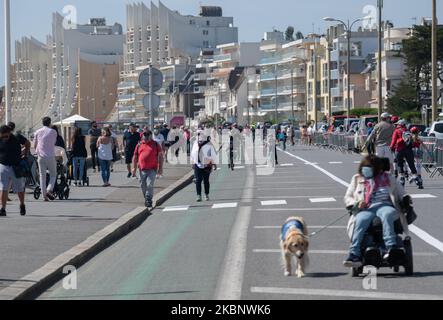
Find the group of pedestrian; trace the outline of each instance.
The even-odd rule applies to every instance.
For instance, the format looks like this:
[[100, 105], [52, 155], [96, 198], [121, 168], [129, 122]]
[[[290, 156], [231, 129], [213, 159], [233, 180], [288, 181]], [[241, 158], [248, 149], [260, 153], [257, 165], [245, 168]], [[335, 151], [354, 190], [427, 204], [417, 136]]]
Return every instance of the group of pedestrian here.
[[408, 129], [406, 121], [386, 113], [381, 114], [381, 122], [376, 125], [371, 130], [364, 146], [371, 152], [375, 152], [377, 157], [389, 159], [391, 166], [391, 171], [396, 177], [400, 176], [400, 181], [403, 186], [405, 185], [409, 169], [411, 174], [409, 183], [416, 183], [419, 189], [423, 189], [423, 180], [421, 174], [421, 160], [420, 158], [422, 141], [419, 137], [420, 132], [418, 128], [414, 127]]

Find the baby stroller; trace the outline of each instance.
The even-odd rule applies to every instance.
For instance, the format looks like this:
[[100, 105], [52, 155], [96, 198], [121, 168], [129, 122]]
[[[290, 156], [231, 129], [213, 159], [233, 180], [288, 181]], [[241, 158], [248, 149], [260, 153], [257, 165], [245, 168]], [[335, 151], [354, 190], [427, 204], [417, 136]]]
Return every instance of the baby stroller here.
[[[55, 147], [55, 154], [57, 165], [57, 169], [56, 180], [53, 193], [61, 200], [68, 200], [70, 195], [70, 189], [68, 183], [68, 179], [67, 175], [68, 169], [68, 160], [65, 149], [59, 147]], [[42, 193], [41, 187], [39, 186], [34, 189], [34, 197], [37, 201], [39, 199]], [[47, 174], [47, 183], [49, 183], [49, 174]]]
[[[71, 186], [74, 180], [74, 170], [77, 170], [77, 173], [80, 169], [78, 165], [75, 169], [72, 155], [70, 153], [68, 157], [69, 158], [68, 165], [67, 173], [68, 181], [69, 186]], [[82, 186], [90, 186], [90, 181], [89, 177], [87, 173], [87, 163], [85, 163], [84, 169], [83, 173], [78, 174], [80, 178], [81, 176], [81, 182]]]

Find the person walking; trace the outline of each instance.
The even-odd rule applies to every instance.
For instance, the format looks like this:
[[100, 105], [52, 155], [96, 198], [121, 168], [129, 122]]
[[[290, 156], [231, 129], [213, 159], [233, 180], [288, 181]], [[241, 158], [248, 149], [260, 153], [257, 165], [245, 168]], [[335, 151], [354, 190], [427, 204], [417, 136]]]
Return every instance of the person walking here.
[[132, 177], [134, 178], [137, 176], [133, 174], [133, 171], [131, 167], [134, 154], [136, 148], [141, 139], [140, 134], [137, 130], [137, 129], [136, 125], [132, 123], [130, 126], [129, 131], [125, 134], [124, 138], [125, 154], [125, 162], [127, 166], [128, 173], [127, 177], [128, 179]]
[[202, 130], [200, 130], [196, 141], [193, 146], [191, 153], [191, 163], [192, 163], [195, 175], [197, 196], [197, 202], [202, 202], [202, 183], [204, 184], [205, 194], [205, 200], [210, 202], [210, 176], [212, 172], [214, 165], [217, 165], [217, 153], [213, 145], [205, 134]]
[[21, 164], [22, 160], [22, 150], [21, 145], [17, 138], [12, 133], [11, 127], [7, 126], [2, 126], [0, 129], [0, 193], [1, 202], [0, 217], [7, 217], [6, 206], [7, 204], [9, 191], [12, 183], [12, 189], [14, 193], [17, 193], [20, 204], [20, 213], [23, 217], [26, 215], [25, 196], [25, 173], [23, 172], [23, 168]]
[[104, 128], [102, 131], [102, 136], [98, 139], [97, 143], [98, 153], [98, 157], [101, 169], [101, 173], [103, 181], [103, 187], [111, 187], [110, 181], [111, 169], [111, 163], [113, 159], [113, 153], [112, 155], [113, 145], [113, 140], [109, 128]]
[[72, 145], [72, 164], [73, 170], [74, 186], [81, 186], [84, 179], [86, 166], [87, 153], [85, 141], [85, 136], [83, 136], [81, 128], [75, 128], [74, 132], [71, 139]]
[[97, 172], [97, 167], [99, 172], [100, 172], [100, 167], [98, 159], [98, 155], [97, 142], [101, 135], [101, 131], [98, 127], [97, 121], [93, 121], [92, 123], [92, 127], [88, 132], [89, 137], [90, 135], [90, 148], [92, 164], [94, 173]]
[[15, 133], [16, 124], [14, 122], [10, 122], [7, 124], [11, 129], [11, 134], [13, 134], [16, 138], [21, 146], [22, 152], [22, 156], [27, 158], [30, 153], [31, 146], [31, 142], [25, 137], [20, 133]]
[[375, 153], [377, 157], [382, 158], [389, 158], [391, 165], [391, 170], [393, 170], [394, 155], [391, 150], [391, 146], [393, 134], [395, 129], [394, 125], [390, 123], [391, 114], [386, 113], [381, 114], [381, 122], [376, 125], [367, 139], [365, 144], [365, 148], [368, 149], [368, 146], [372, 144], [375, 146]]
[[[57, 140], [57, 132], [51, 128], [51, 118], [45, 117], [42, 121], [43, 127], [36, 131], [34, 139], [34, 150], [36, 151], [38, 158], [40, 185], [43, 195], [44, 201], [55, 200], [53, 192], [55, 185], [57, 174], [57, 165], [55, 155], [55, 148]], [[49, 183], [46, 187], [46, 175], [47, 171], [49, 171]]]
[[135, 148], [133, 160], [133, 175], [136, 176], [137, 169], [138, 171], [139, 169], [141, 185], [141, 189], [145, 200], [145, 206], [151, 210], [153, 206], [154, 186], [157, 175], [163, 175], [163, 151], [161, 145], [153, 140], [153, 134], [150, 130], [146, 130], [143, 134], [143, 139]]

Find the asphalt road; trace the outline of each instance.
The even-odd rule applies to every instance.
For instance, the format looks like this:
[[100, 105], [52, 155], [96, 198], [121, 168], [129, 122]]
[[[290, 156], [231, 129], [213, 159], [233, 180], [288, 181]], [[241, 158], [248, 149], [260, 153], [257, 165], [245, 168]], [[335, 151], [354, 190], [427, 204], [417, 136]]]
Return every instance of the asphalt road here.
[[156, 211], [140, 228], [92, 260], [78, 271], [78, 290], [68, 291], [59, 283], [42, 295], [40, 299], [185, 299], [259, 299], [297, 300], [310, 299], [443, 299], [443, 238], [441, 210], [443, 195], [443, 179], [425, 180], [425, 191], [408, 186], [408, 192], [414, 195], [416, 208], [420, 217], [412, 231], [416, 274], [412, 277], [395, 274], [389, 269], [380, 269], [377, 280], [377, 290], [363, 290], [363, 278], [351, 278], [348, 270], [341, 265], [350, 244], [345, 231], [347, 217], [311, 239], [311, 264], [306, 278], [284, 277], [279, 250], [279, 235], [281, 226], [289, 216], [303, 216], [313, 232], [344, 215], [343, 197], [351, 177], [356, 171], [360, 157], [300, 146], [286, 153], [279, 152], [280, 164], [271, 175], [263, 175], [263, 169], [250, 166], [232, 172], [223, 167], [212, 176], [212, 201], [199, 204], [195, 202], [194, 184], [185, 188]]

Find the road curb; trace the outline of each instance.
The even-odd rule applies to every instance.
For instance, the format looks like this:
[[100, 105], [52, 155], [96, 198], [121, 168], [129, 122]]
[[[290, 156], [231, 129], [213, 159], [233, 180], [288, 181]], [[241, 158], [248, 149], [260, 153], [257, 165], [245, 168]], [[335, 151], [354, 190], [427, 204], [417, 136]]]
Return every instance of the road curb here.
[[[63, 269], [67, 266], [72, 266], [78, 269], [79, 268], [101, 252], [127, 235], [140, 226], [151, 215], [148, 209], [139, 207], [128, 213], [116, 221], [88, 238], [88, 239], [52, 260], [41, 268], [24, 277], [10, 286], [0, 291], [0, 300], [30, 300], [35, 299], [39, 296], [46, 290], [64, 278]], [[158, 207], [170, 198], [177, 192], [191, 183], [194, 176], [193, 172], [189, 172], [184, 177], [177, 181], [154, 197], [154, 206]]]

